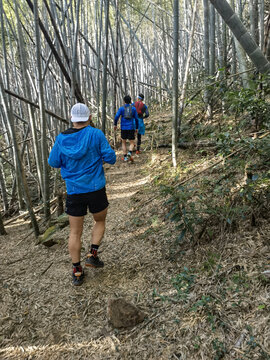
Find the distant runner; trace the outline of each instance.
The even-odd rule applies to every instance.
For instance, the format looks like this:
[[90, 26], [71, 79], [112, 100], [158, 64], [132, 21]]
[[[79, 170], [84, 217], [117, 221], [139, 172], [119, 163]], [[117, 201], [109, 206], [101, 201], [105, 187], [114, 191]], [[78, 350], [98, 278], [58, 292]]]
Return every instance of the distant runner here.
[[110, 164], [114, 164], [116, 160], [116, 156], [114, 151], [110, 146], [106, 138], [101, 130], [89, 126], [91, 119], [90, 111], [86, 105], [81, 103], [76, 103], [71, 110], [71, 120], [74, 126], [63, 132], [57, 136], [55, 143], [50, 153], [48, 161], [50, 166], [57, 168], [61, 168], [61, 174], [66, 183], [67, 194], [66, 205], [66, 212], [69, 216], [70, 230], [68, 247], [73, 265], [73, 271], [72, 276], [74, 285], [82, 285], [84, 277], [84, 272], [80, 262], [81, 250], [81, 238], [83, 230], [84, 217], [87, 213], [88, 208], [92, 214], [95, 222], [92, 230], [91, 241], [91, 246], [85, 262], [85, 266], [97, 268], [103, 267], [104, 263], [97, 257], [97, 252], [105, 231], [105, 222], [109, 203], [108, 203], [105, 186], [106, 182], [103, 167], [103, 161]]
[[[131, 104], [131, 97], [128, 95], [126, 95], [123, 100], [124, 100], [124, 106], [120, 107], [117, 112], [114, 121], [114, 130], [117, 131], [117, 124], [121, 115], [121, 134], [122, 144], [123, 156], [122, 161], [133, 161], [132, 153], [134, 149], [135, 143], [135, 131], [137, 134], [138, 128], [138, 118], [136, 109]], [[129, 150], [127, 153], [127, 146], [126, 142], [128, 139], [130, 144], [129, 146]]]
[[145, 130], [144, 119], [148, 118], [149, 116], [149, 112], [147, 106], [143, 103], [144, 97], [145, 96], [141, 93], [140, 93], [137, 98], [138, 99], [134, 104], [135, 107], [137, 111], [139, 121], [137, 137], [137, 145], [136, 154], [140, 154], [141, 153], [140, 149], [141, 143], [141, 136], [145, 134]]

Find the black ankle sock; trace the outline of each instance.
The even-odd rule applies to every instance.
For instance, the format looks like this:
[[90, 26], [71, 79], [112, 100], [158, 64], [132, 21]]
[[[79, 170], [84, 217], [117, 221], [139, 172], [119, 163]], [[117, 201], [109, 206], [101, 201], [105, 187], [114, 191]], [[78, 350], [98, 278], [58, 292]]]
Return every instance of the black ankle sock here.
[[99, 245], [92, 244], [91, 247], [90, 252], [95, 258], [97, 256], [97, 252], [99, 247]]
[[74, 268], [75, 267], [79, 267], [80, 265], [80, 261], [76, 263], [73, 263]]

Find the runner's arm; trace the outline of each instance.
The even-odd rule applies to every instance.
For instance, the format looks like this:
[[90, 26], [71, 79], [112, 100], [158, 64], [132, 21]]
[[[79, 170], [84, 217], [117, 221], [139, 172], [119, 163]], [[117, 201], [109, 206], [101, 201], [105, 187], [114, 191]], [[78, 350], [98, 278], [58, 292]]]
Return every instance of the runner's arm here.
[[120, 107], [117, 112], [114, 119], [114, 126], [117, 126], [117, 123], [121, 115], [123, 115], [122, 112], [122, 107]]
[[145, 105], [144, 114], [144, 119], [149, 117], [149, 113], [148, 108], [145, 104], [144, 107]]
[[59, 145], [57, 139], [57, 137], [54, 145], [50, 153], [48, 160], [49, 165], [52, 167], [56, 168], [60, 168], [61, 166], [61, 161]]
[[114, 164], [116, 161], [116, 156], [114, 151], [109, 144], [109, 143], [106, 138], [102, 131], [101, 130], [99, 135], [100, 137], [100, 150], [102, 158], [103, 161], [110, 164]]

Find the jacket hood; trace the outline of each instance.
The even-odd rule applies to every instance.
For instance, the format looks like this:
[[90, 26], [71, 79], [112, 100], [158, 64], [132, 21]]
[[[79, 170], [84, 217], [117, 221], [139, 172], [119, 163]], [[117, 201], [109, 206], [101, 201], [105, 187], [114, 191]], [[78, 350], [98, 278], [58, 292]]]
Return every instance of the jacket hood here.
[[85, 156], [86, 152], [89, 150], [87, 145], [89, 144], [89, 140], [90, 134], [88, 127], [89, 128], [88, 126], [76, 132], [72, 133], [65, 134], [63, 133], [59, 134], [58, 139], [59, 144], [61, 147], [61, 152], [68, 157], [72, 159], [76, 160], [80, 159]]

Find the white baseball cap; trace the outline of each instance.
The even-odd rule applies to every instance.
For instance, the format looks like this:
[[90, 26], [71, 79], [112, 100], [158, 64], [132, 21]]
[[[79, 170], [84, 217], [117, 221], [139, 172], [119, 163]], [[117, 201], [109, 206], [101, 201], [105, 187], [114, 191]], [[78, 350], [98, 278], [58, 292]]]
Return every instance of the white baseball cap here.
[[84, 122], [88, 121], [90, 115], [90, 111], [88, 107], [85, 104], [81, 103], [77, 103], [72, 107], [71, 112], [71, 121], [74, 122]]

